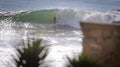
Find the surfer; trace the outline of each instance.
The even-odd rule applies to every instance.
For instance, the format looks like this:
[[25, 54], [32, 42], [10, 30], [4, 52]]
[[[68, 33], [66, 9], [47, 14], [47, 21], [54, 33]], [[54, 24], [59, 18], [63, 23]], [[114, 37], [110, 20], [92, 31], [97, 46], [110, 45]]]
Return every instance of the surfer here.
[[53, 18], [54, 24], [56, 23], [56, 17]]
[[120, 12], [120, 9], [116, 10], [119, 12]]

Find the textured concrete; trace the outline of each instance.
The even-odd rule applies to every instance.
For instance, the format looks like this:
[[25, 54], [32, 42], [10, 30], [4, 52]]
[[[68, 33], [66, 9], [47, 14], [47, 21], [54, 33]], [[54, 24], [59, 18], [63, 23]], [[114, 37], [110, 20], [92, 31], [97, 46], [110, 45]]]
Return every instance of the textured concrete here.
[[104, 22], [104, 24], [87, 22], [81, 22], [81, 25], [84, 37], [83, 40], [83, 51], [88, 55], [98, 60], [98, 61], [101, 65], [101, 67], [120, 67], [120, 24], [118, 23], [105, 24]]

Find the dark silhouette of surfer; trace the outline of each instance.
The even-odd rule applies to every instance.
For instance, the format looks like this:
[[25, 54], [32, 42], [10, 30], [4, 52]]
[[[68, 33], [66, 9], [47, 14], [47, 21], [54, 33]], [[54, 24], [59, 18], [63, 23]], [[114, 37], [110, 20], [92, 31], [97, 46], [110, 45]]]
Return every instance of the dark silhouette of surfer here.
[[119, 12], [120, 12], [120, 9], [116, 10]]
[[56, 17], [53, 18], [54, 24], [56, 23]]

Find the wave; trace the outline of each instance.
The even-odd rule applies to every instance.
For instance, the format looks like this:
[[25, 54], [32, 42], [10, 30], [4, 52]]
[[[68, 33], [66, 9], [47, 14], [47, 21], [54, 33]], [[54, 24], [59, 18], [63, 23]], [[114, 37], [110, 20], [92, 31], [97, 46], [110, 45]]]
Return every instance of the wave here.
[[83, 20], [83, 19], [86, 14], [89, 14], [89, 12], [81, 10], [73, 9], [65, 9], [61, 10], [61, 11], [57, 17], [56, 16], [56, 20], [57, 24], [63, 25], [67, 25], [77, 28], [81, 27], [80, 26], [79, 22]]
[[114, 21], [120, 21], [120, 12], [115, 11], [103, 12], [95, 12], [87, 11], [76, 9], [45, 9], [45, 10], [29, 11], [20, 11], [4, 12], [0, 12], [0, 20], [11, 19], [11, 20], [16, 22], [20, 22], [25, 23], [23, 22], [39, 23], [55, 23], [57, 25], [68, 25], [72, 27], [79, 28], [80, 28], [80, 24], [79, 26], [80, 21], [91, 22], [106, 23], [112, 23]]
[[96, 13], [92, 13], [90, 14], [85, 16], [83, 21], [92, 22], [105, 23], [111, 23], [115, 21], [120, 21], [119, 18], [120, 20], [120, 12], [107, 12], [103, 13], [99, 12], [94, 12]]
[[53, 18], [57, 15], [58, 11], [57, 9], [52, 9], [50, 10], [44, 10], [30, 11], [21, 11], [7, 12], [0, 12], [0, 20], [8, 19], [8, 18], [14, 21], [19, 22], [33, 22], [31, 23], [35, 22], [33, 23], [37, 22], [35, 23], [42, 22], [40, 23], [45, 22], [43, 23], [48, 22], [53, 22]]
[[79, 10], [73, 9], [65, 9], [61, 11], [59, 15], [58, 15], [56, 20], [57, 24], [68, 25], [76, 28], [80, 28], [80, 23], [81, 21], [85, 22], [89, 22], [104, 23], [111, 23], [115, 21], [120, 21], [120, 12], [115, 11], [103, 12], [92, 12], [88, 11], [90, 12], [86, 11]]

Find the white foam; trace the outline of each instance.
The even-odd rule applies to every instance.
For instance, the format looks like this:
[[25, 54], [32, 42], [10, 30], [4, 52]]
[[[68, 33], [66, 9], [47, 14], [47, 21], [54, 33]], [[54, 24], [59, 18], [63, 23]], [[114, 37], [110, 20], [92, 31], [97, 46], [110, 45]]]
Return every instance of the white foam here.
[[80, 10], [72, 9], [65, 9], [61, 10], [61, 11], [57, 17], [56, 20], [57, 24], [64, 25], [68, 25], [76, 28], [80, 28], [80, 23], [79, 25], [80, 21], [90, 22], [103, 23], [112, 23], [114, 21], [120, 21], [120, 12], [115, 11], [111, 12], [103, 12], [105, 13], [101, 12], [91, 12], [87, 13], [87, 12], [83, 14], [84, 13], [80, 13], [81, 11]]
[[79, 28], [79, 21], [83, 19], [82, 15], [80, 15], [79, 11], [72, 9], [64, 9], [64, 11], [63, 9], [57, 17], [56, 20], [57, 20], [57, 24], [66, 25], [68, 25], [74, 27]]
[[116, 16], [112, 14], [108, 13], [93, 13], [85, 16], [83, 21], [92, 22], [96, 22], [107, 23], [111, 23], [115, 20]]

